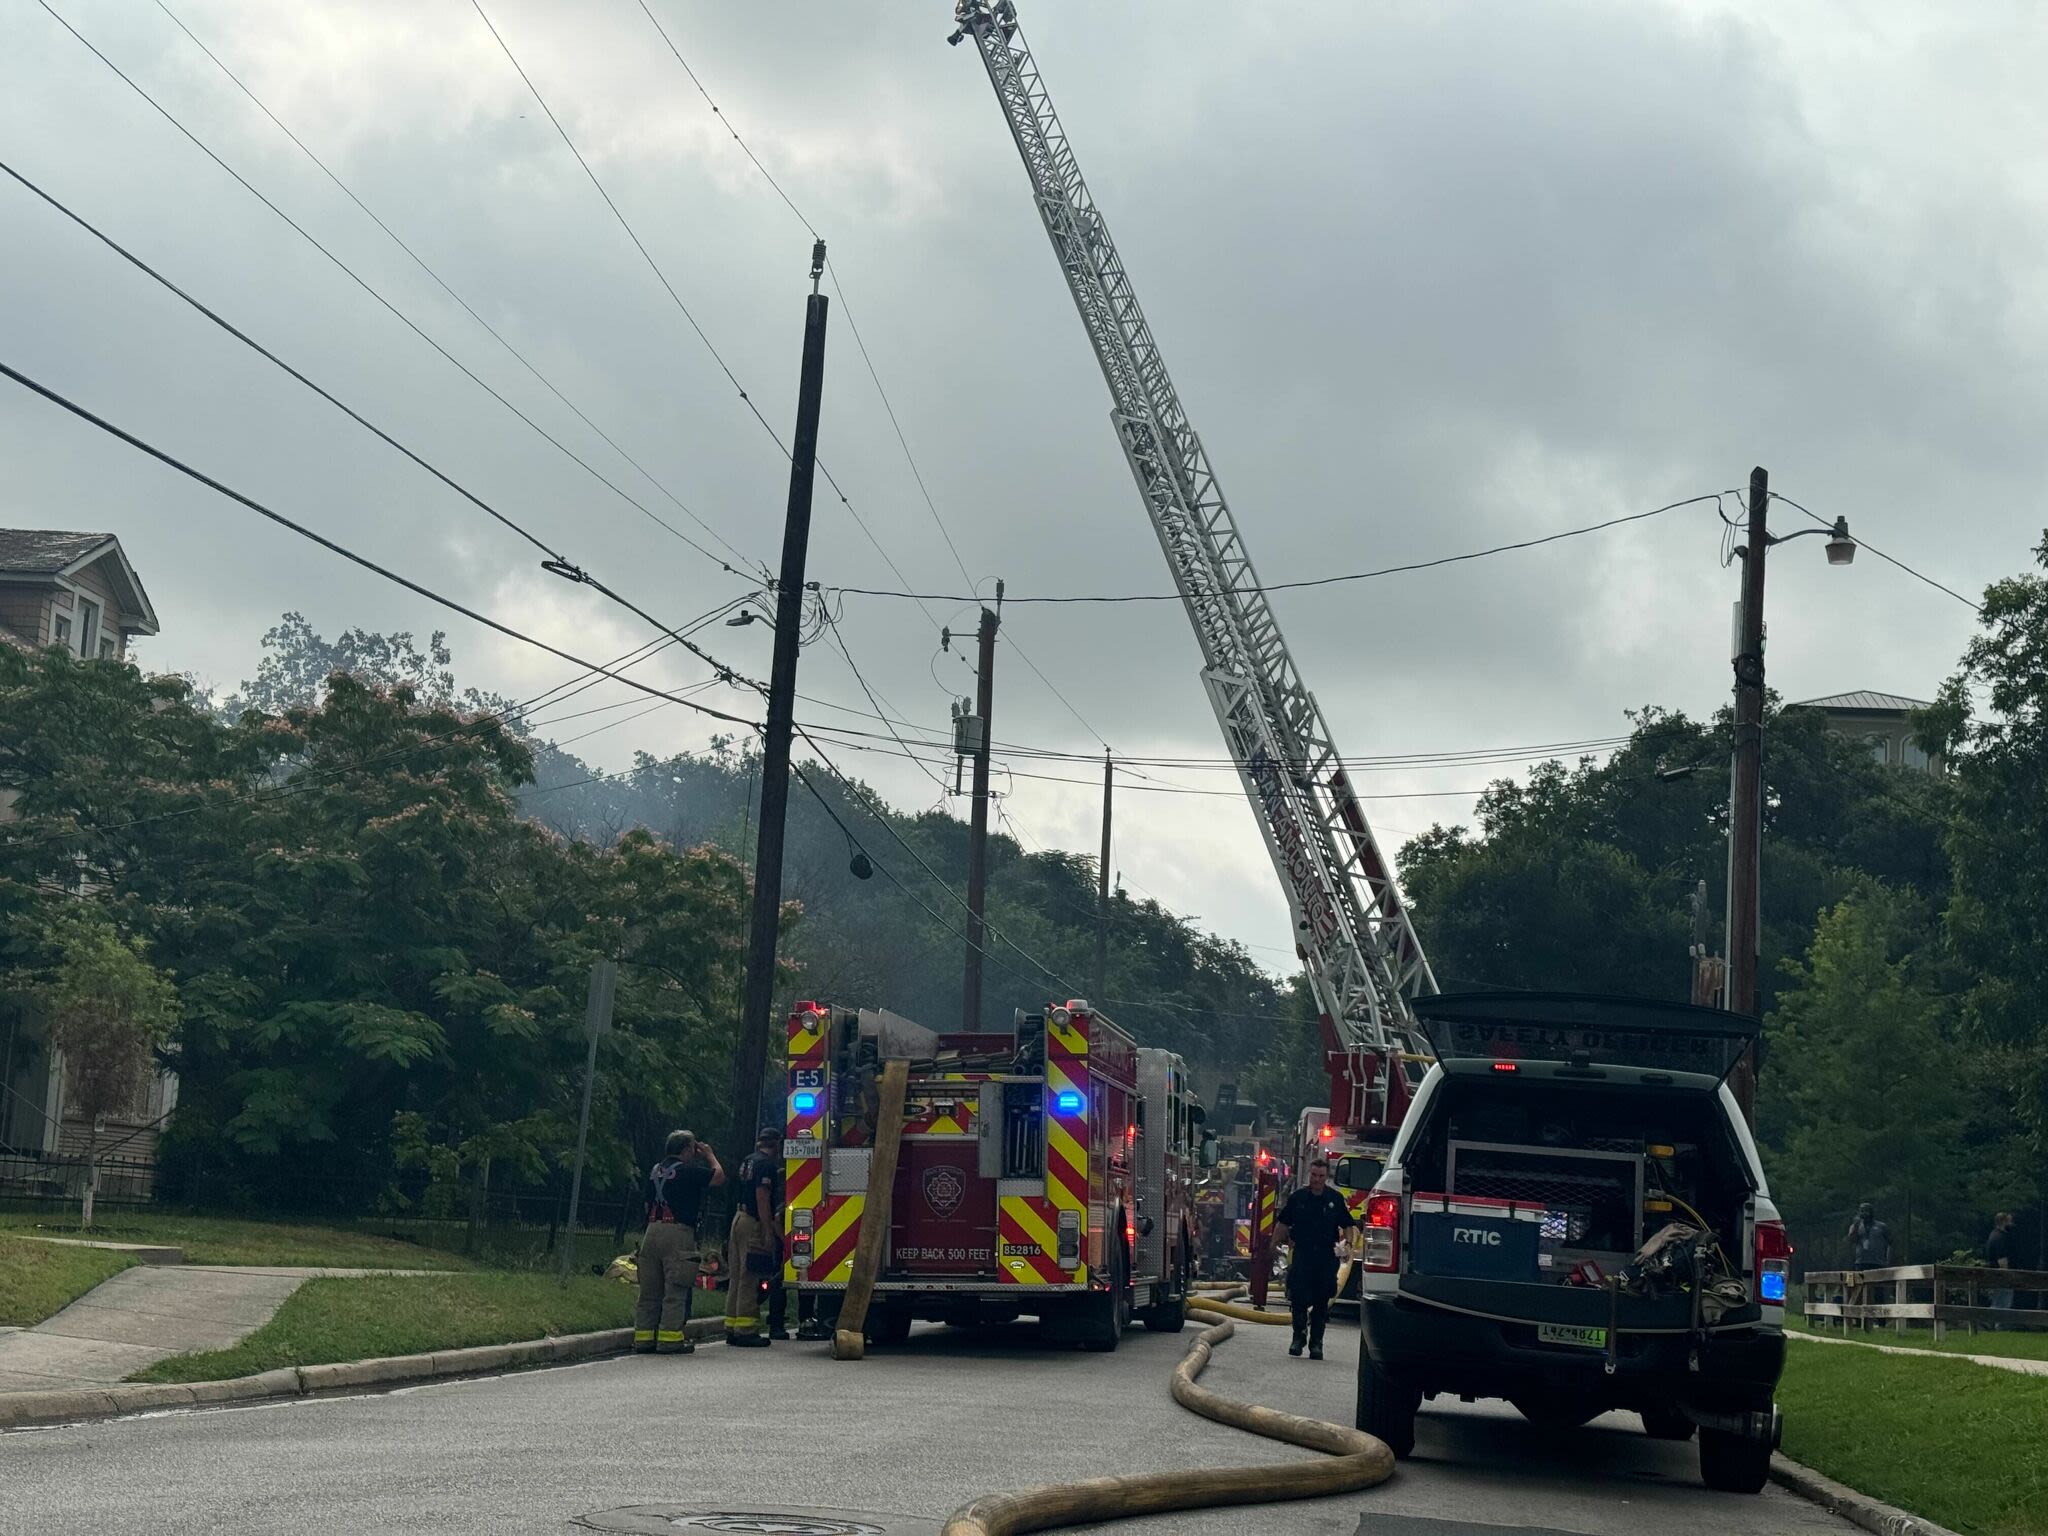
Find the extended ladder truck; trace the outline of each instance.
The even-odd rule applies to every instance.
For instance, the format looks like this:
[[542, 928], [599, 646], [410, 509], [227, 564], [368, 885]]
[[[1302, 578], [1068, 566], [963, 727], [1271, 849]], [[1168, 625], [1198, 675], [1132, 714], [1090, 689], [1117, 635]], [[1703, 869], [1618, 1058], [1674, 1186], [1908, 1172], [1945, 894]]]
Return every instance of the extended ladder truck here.
[[958, 0], [951, 43], [973, 42], [1020, 154], [1039, 211], [1111, 396], [1111, 421], [1203, 652], [1204, 686], [1289, 902], [1300, 958], [1317, 1001], [1331, 1100], [1315, 1133], [1335, 1172], [1347, 1153], [1376, 1177], [1429, 1056], [1409, 1000], [1438, 991], [1418, 937], [1317, 703], [1301, 679], [1200, 439], [1189, 423], [1127, 273], [1094, 202], [1021, 30], [1013, 0]]

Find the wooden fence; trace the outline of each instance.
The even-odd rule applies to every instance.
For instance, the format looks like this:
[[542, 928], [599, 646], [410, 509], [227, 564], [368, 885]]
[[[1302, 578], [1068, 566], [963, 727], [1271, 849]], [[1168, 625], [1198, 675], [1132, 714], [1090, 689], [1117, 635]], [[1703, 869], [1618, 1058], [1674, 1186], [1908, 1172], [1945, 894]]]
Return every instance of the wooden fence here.
[[[1994, 1268], [1950, 1263], [1855, 1270], [1809, 1271], [1806, 1276], [1805, 1316], [1819, 1328], [1836, 1325], [1846, 1332], [1852, 1323], [1862, 1329], [1888, 1324], [1901, 1333], [1910, 1325], [1931, 1325], [1936, 1342], [1944, 1340], [1950, 1327], [1963, 1326], [1972, 1336], [1981, 1328], [2048, 1330], [2048, 1271]], [[2012, 1305], [1994, 1305], [2007, 1292]]]

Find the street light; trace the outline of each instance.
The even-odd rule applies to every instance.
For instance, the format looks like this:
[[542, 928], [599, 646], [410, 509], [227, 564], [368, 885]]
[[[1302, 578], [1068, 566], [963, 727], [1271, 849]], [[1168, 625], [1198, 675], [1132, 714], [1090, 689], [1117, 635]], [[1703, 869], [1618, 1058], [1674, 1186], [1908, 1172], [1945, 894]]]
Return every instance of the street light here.
[[[1760, 866], [1763, 725], [1765, 690], [1763, 598], [1766, 557], [1770, 547], [1812, 534], [1827, 536], [1828, 563], [1839, 566], [1852, 563], [1856, 547], [1844, 518], [1838, 517], [1831, 527], [1806, 529], [1783, 537], [1773, 537], [1766, 526], [1770, 496], [1767, 470], [1759, 467], [1752, 470], [1748, 503], [1748, 543], [1735, 553], [1743, 559], [1739, 639], [1735, 658], [1734, 736], [1730, 814], [1730, 852], [1727, 909], [1727, 987], [1724, 1002], [1727, 1010], [1754, 1017], [1756, 1010], [1760, 909]], [[1750, 1124], [1754, 1126], [1755, 1068], [1747, 1053], [1730, 1076], [1730, 1085]]]

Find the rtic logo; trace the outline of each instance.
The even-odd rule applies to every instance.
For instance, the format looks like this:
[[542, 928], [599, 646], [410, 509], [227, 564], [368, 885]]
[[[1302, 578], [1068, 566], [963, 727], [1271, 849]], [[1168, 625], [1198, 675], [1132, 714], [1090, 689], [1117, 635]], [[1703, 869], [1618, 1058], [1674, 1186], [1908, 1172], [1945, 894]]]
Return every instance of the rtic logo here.
[[1492, 1246], [1501, 1246], [1502, 1236], [1498, 1231], [1486, 1229], [1453, 1228], [1453, 1243]]
[[960, 1207], [965, 1195], [965, 1182], [960, 1170], [948, 1164], [927, 1169], [923, 1176], [922, 1191], [928, 1207], [941, 1220], [947, 1219]]

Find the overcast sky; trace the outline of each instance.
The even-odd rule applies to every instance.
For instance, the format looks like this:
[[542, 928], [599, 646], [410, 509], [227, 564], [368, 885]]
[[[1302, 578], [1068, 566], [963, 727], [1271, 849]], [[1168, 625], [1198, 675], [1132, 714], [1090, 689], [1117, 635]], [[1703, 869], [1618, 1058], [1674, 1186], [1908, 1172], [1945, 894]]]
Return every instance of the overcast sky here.
[[[2030, 3], [1273, 4], [1019, 0], [1026, 32], [1266, 581], [1357, 571], [1479, 549], [1743, 485], [1758, 462], [1779, 490], [1966, 594], [2021, 568], [2042, 532], [2048, 325], [2048, 20]], [[918, 591], [964, 589], [845, 323], [857, 321], [940, 516], [972, 577], [1016, 594], [1167, 591], [1167, 574], [1106, 419], [1107, 399], [977, 58], [946, 46], [946, 0], [648, 0], [709, 92], [829, 244], [846, 303], [834, 308], [821, 453], [867, 527]], [[398, 309], [623, 490], [708, 548], [775, 563], [788, 466], [593, 190], [467, 0], [171, 0], [180, 17], [444, 279], [666, 488], [653, 487], [520, 366], [303, 157], [150, 0], [51, 0], [78, 29]], [[551, 448], [230, 179], [31, 0], [0, 0], [0, 156], [624, 595], [680, 621], [749, 590]], [[1540, 550], [1275, 598], [1299, 665], [1351, 758], [1609, 738], [1646, 702], [1708, 713], [1725, 698], [1734, 586], [1711, 502]], [[446, 593], [579, 654], [608, 659], [647, 637], [641, 620], [537, 570], [538, 553], [214, 328], [12, 183], [0, 181], [0, 358], [278, 509]], [[741, 384], [786, 439], [793, 410], [810, 235], [730, 139], [634, 0], [486, 0], [486, 9]], [[527, 697], [573, 671], [346, 565], [0, 380], [0, 525], [117, 531], [162, 617], [147, 663], [229, 686], [252, 672], [262, 631], [290, 608], [322, 630], [447, 628], [463, 681]], [[1162, 604], [1007, 609], [996, 737], [1079, 753], [1214, 757], [1221, 749], [1185, 615]], [[1970, 610], [1871, 557], [1831, 570], [1813, 539], [1772, 562], [1770, 682], [1792, 699], [1863, 687], [1927, 697], [1971, 634]], [[1156, 787], [1232, 788], [1229, 775], [1189, 766], [1118, 799], [1116, 865], [1127, 883], [1284, 962], [1286, 912], [1245, 803]], [[841, 632], [871, 687], [936, 737], [971, 675], [937, 650], [939, 624], [972, 631], [972, 605], [847, 596]], [[1096, 768], [1015, 759], [1016, 768], [1089, 782], [999, 776], [1005, 814], [1031, 845], [1095, 848]], [[1496, 765], [1362, 773], [1384, 843], [1463, 817]], [[705, 743], [711, 722], [636, 706], [563, 725], [563, 736], [621, 721], [571, 748], [606, 766]], [[822, 483], [809, 574], [828, 585], [897, 588], [897, 577]], [[851, 749], [834, 755], [906, 807], [940, 798], [915, 764]], [[827, 643], [804, 653], [802, 692], [865, 709], [845, 660]], [[704, 638], [733, 665], [766, 675], [769, 632], [713, 627]], [[670, 688], [704, 681], [703, 663], [657, 657], [643, 675]], [[857, 715], [807, 703], [802, 719], [876, 729]], [[701, 698], [755, 717], [759, 702], [714, 687]]]

